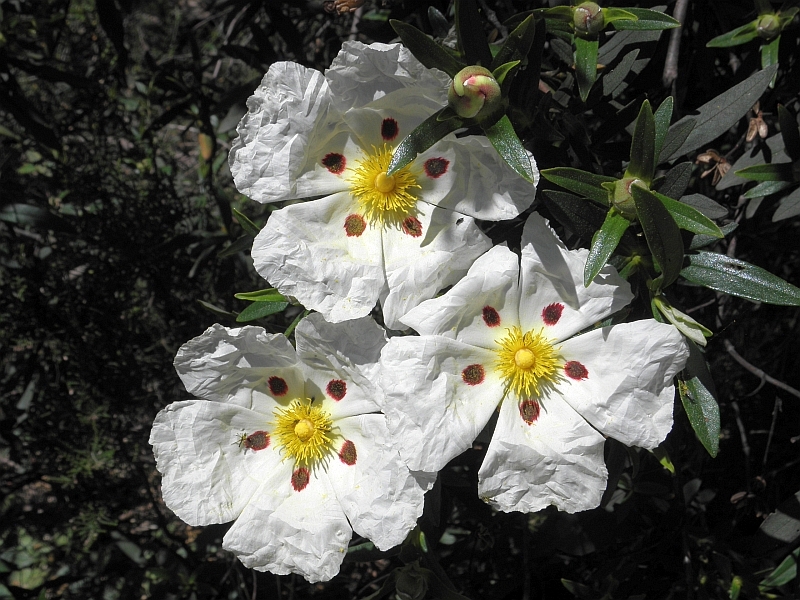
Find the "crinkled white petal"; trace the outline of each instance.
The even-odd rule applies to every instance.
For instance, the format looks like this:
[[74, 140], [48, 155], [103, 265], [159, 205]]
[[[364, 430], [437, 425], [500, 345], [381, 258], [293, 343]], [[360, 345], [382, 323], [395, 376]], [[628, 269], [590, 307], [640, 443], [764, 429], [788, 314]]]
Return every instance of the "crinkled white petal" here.
[[381, 298], [385, 325], [391, 329], [402, 328], [400, 318], [422, 301], [433, 297], [437, 292], [459, 280], [468, 270], [474, 259], [491, 247], [491, 241], [480, 230], [472, 218], [419, 203], [416, 217], [422, 225], [422, 235], [414, 237], [394, 226], [385, 227], [382, 234], [384, 263], [388, 289]]
[[381, 550], [387, 550], [402, 543], [408, 533], [415, 525], [423, 510], [424, 490], [417, 482], [399, 455], [387, 428], [384, 415], [378, 414], [356, 416], [338, 420], [336, 426], [341, 439], [337, 440], [337, 449], [341, 448], [345, 440], [351, 442], [356, 450], [356, 464], [347, 464], [338, 456], [334, 456], [327, 465], [326, 474], [355, 532], [369, 539]]
[[303, 377], [294, 349], [284, 335], [266, 333], [263, 328], [250, 326], [230, 330], [216, 323], [199, 336], [186, 343], [179, 349], [174, 362], [175, 367], [188, 392], [203, 399], [228, 402], [266, 414], [271, 414], [275, 405], [274, 396], [271, 392], [268, 383], [269, 377], [281, 377], [288, 387], [285, 397], [302, 397], [304, 393]]
[[256, 451], [242, 447], [239, 443], [240, 434], [268, 430], [269, 416], [231, 404], [194, 400], [174, 403], [159, 412], [153, 425], [150, 438], [159, 471], [163, 474], [162, 493], [166, 505], [184, 521], [193, 526], [227, 522], [238, 517], [253, 495], [269, 474], [280, 465], [281, 460], [272, 443], [268, 448]]
[[279, 62], [272, 65], [254, 94], [247, 100], [248, 112], [237, 127], [238, 137], [233, 143], [229, 158], [229, 164], [237, 189], [242, 193], [259, 202], [270, 202], [298, 197], [331, 193], [342, 189], [341, 179], [316, 164], [317, 157], [308, 149], [322, 146], [341, 147], [340, 116], [329, 114], [331, 97], [327, 82], [321, 73], [292, 62]]
[[480, 497], [501, 511], [535, 512], [551, 505], [570, 513], [598, 507], [607, 483], [607, 471], [604, 460], [604, 438], [558, 396], [542, 399], [538, 420], [529, 425], [521, 417], [518, 403], [509, 397], [504, 400], [492, 440], [479, 472], [478, 492]]
[[380, 230], [367, 223], [364, 232], [359, 236], [347, 236], [344, 226], [347, 217], [358, 212], [350, 193], [344, 192], [321, 199], [288, 206], [272, 213], [264, 229], [257, 235], [252, 248], [252, 256], [256, 270], [283, 294], [297, 298], [305, 307], [318, 311], [331, 323], [366, 316], [375, 305], [385, 284]]
[[672, 428], [674, 396], [673, 378], [684, 366], [688, 357], [688, 349], [682, 335], [672, 325], [659, 323], [651, 319], [595, 330], [563, 342], [562, 355], [566, 361], [579, 361], [586, 369], [589, 375], [584, 379], [576, 380], [566, 377], [558, 384], [557, 391], [570, 405], [600, 431], [628, 445], [652, 449], [662, 442]]
[[[466, 275], [445, 294], [422, 303], [402, 317], [401, 321], [415, 330], [421, 335], [440, 335], [491, 350], [497, 350], [495, 340], [503, 335], [506, 329], [519, 325], [518, 315], [519, 299], [519, 258], [505, 246], [495, 246], [475, 261]], [[484, 318], [484, 309], [494, 309], [499, 319], [496, 323], [490, 319], [491, 327]]]
[[[386, 397], [383, 409], [391, 432], [399, 442], [400, 455], [413, 471], [437, 472], [452, 459], [471, 446], [474, 440], [489, 420], [503, 394], [503, 382], [494, 374], [495, 353], [440, 336], [409, 336], [392, 338], [382, 352], [381, 361], [382, 372], [381, 383]], [[475, 385], [468, 385], [461, 376], [464, 369], [472, 365], [481, 365], [485, 373], [484, 381]]]
[[534, 175], [534, 184], [529, 183], [510, 168], [484, 136], [472, 136], [455, 139], [450, 136], [434, 145], [431, 152], [445, 152], [451, 149], [455, 153], [452, 168], [456, 183], [448, 195], [439, 202], [440, 206], [483, 220], [504, 220], [514, 218], [528, 208], [534, 201], [539, 174], [533, 155], [528, 155]]
[[[324, 408], [335, 420], [354, 415], [379, 411], [383, 391], [377, 386], [380, 353], [387, 341], [385, 331], [369, 317], [333, 324], [326, 322], [319, 313], [313, 313], [301, 321], [295, 331], [297, 353], [306, 374], [306, 395], [315, 396], [315, 403], [319, 400], [323, 401]], [[336, 398], [327, 390], [333, 380], [344, 382], [345, 387], [344, 397]]]
[[401, 88], [412, 87], [444, 106], [447, 101], [447, 90], [451, 79], [443, 72], [426, 68], [401, 44], [384, 44], [376, 43], [368, 45], [354, 41], [344, 42], [341, 50], [325, 74], [333, 94], [333, 102], [341, 112], [351, 108], [363, 106]]
[[[633, 299], [629, 284], [619, 276], [614, 268], [606, 265], [588, 288], [584, 287], [583, 280], [584, 265], [588, 254], [587, 250], [568, 250], [541, 216], [533, 212], [527, 220], [522, 237], [520, 323], [524, 331], [544, 329], [548, 337], [555, 340], [563, 340], [624, 307]], [[557, 323], [550, 325], [543, 320], [543, 310], [551, 304], [560, 304], [563, 308]]]
[[339, 502], [326, 477], [312, 473], [308, 485], [300, 491], [295, 491], [291, 485], [292, 466], [287, 460], [256, 493], [223, 539], [223, 547], [235, 553], [246, 567], [279, 574], [299, 573], [310, 582], [328, 581], [338, 573], [352, 535], [352, 530]]

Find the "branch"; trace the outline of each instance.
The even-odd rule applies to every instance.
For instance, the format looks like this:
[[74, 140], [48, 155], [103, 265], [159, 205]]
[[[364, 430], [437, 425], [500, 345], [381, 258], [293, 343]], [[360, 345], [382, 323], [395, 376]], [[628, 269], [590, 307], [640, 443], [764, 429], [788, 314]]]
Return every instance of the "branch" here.
[[776, 379], [765, 373], [762, 369], [755, 367], [738, 354], [733, 345], [729, 340], [724, 340], [724, 344], [727, 351], [734, 359], [737, 362], [746, 369], [763, 380], [775, 386], [780, 388], [796, 397], [800, 398], [800, 391]]

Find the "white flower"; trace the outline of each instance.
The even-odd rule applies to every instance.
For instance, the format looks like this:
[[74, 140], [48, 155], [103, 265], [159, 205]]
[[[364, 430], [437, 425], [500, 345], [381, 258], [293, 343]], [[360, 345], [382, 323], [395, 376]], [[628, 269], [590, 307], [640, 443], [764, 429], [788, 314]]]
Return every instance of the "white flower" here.
[[230, 156], [230, 166], [238, 190], [261, 203], [323, 195], [321, 199], [290, 205], [274, 212], [253, 245], [252, 255], [257, 271], [278, 289], [335, 322], [365, 316], [380, 299], [388, 327], [398, 327], [397, 317], [460, 278], [475, 258], [492, 246], [473, 219], [496, 220], [514, 218], [532, 203], [536, 189], [509, 168], [483, 135], [458, 138], [450, 134], [393, 176], [385, 175], [395, 147], [419, 124], [446, 104], [449, 79], [444, 73], [424, 68], [403, 46], [347, 42], [325, 75], [291, 62], [274, 63], [248, 103], [249, 111], [240, 124]]
[[384, 331], [368, 318], [332, 326], [315, 313], [302, 321], [296, 329], [297, 351], [283, 335], [266, 334], [259, 326], [228, 329], [217, 324], [179, 349], [174, 365], [189, 392], [203, 399], [172, 403], [157, 415], [150, 438], [161, 474], [164, 501], [181, 519], [194, 526], [236, 520], [223, 539], [223, 547], [235, 553], [245, 566], [278, 574], [299, 573], [311, 582], [328, 580], [338, 572], [353, 531], [372, 540], [379, 549], [388, 549], [401, 543], [422, 512], [424, 490], [400, 459], [377, 403], [382, 392], [372, 383], [377, 377], [377, 359], [386, 341]]
[[386, 393], [385, 411], [390, 429], [402, 441], [401, 454], [413, 470], [434, 472], [470, 446], [499, 407], [499, 418], [479, 475], [479, 496], [500, 510], [532, 512], [552, 504], [570, 513], [598, 506], [608, 478], [603, 456], [604, 434], [627, 444], [652, 449], [671, 431], [674, 391], [672, 378], [685, 364], [689, 352], [678, 330], [650, 319], [577, 333], [625, 306], [633, 297], [626, 282], [608, 265], [587, 289], [581, 281], [587, 250], [568, 251], [540, 216], [532, 214], [523, 231], [521, 259], [505, 247], [497, 246], [478, 259], [465, 277], [443, 296], [423, 303], [401, 319], [421, 335], [392, 338], [381, 354], [382, 384]]

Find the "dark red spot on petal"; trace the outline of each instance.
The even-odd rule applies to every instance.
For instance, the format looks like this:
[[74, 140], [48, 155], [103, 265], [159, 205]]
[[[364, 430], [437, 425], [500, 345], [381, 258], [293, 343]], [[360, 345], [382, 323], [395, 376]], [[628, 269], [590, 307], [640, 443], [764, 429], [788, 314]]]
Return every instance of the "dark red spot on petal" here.
[[264, 449], [268, 447], [270, 443], [270, 437], [267, 431], [257, 431], [243, 438], [242, 445], [246, 448], [256, 451]]
[[402, 229], [404, 233], [410, 236], [415, 237], [420, 237], [423, 232], [423, 227], [421, 223], [417, 218], [413, 217], [408, 217], [402, 221]]
[[308, 468], [302, 467], [293, 472], [291, 479], [292, 486], [295, 491], [301, 491], [308, 485], [310, 478], [310, 474]]
[[482, 309], [483, 319], [487, 326], [491, 327], [495, 327], [499, 325], [501, 321], [500, 316], [496, 309], [490, 306], [486, 306]]
[[533, 424], [538, 419], [540, 412], [540, 406], [537, 400], [529, 399], [520, 403], [519, 407], [520, 415], [525, 422], [529, 425]]
[[336, 153], [328, 153], [321, 160], [322, 165], [332, 173], [338, 175], [344, 171], [346, 166], [346, 159], [342, 154]]
[[347, 390], [347, 386], [345, 381], [341, 380], [331, 380], [326, 387], [326, 391], [329, 396], [335, 400], [338, 401], [342, 400], [346, 394]]
[[589, 377], [589, 373], [585, 366], [581, 363], [577, 361], [569, 361], [564, 366], [564, 370], [567, 376], [574, 380], [581, 380]]
[[399, 131], [399, 127], [397, 121], [392, 118], [386, 118], [382, 120], [381, 129], [381, 135], [384, 140], [390, 141], [397, 137]]
[[549, 326], [555, 325], [560, 320], [564, 307], [564, 305], [560, 303], [551, 303], [542, 310], [542, 318], [544, 323]]
[[366, 222], [363, 217], [357, 214], [352, 214], [346, 217], [344, 225], [347, 237], [357, 237], [363, 234], [366, 228]]
[[273, 376], [268, 379], [268, 383], [271, 393], [276, 396], [281, 396], [285, 395], [288, 391], [288, 385], [284, 379], [276, 376]]
[[469, 385], [477, 385], [483, 382], [485, 377], [485, 371], [482, 365], [478, 364], [473, 364], [466, 367], [462, 372], [462, 380]]
[[430, 178], [438, 178], [447, 172], [449, 165], [449, 161], [441, 157], [436, 158], [432, 158], [425, 161], [424, 168], [426, 175]]
[[357, 460], [357, 455], [356, 448], [353, 442], [347, 439], [342, 446], [339, 452], [339, 456], [342, 462], [346, 465], [351, 466], [355, 464]]

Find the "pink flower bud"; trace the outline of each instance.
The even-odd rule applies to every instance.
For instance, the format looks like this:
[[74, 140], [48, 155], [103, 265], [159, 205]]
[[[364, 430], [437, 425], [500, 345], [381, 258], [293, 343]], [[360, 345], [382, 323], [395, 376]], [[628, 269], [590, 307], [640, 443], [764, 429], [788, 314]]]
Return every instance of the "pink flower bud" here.
[[605, 19], [601, 8], [596, 2], [584, 2], [573, 9], [573, 23], [576, 34], [584, 38], [589, 37], [594, 38], [605, 26]]
[[469, 66], [457, 73], [452, 82], [448, 94], [448, 101], [457, 114], [464, 118], [474, 118], [487, 113], [492, 109], [502, 100], [500, 86], [492, 74], [488, 69], [478, 66]]

